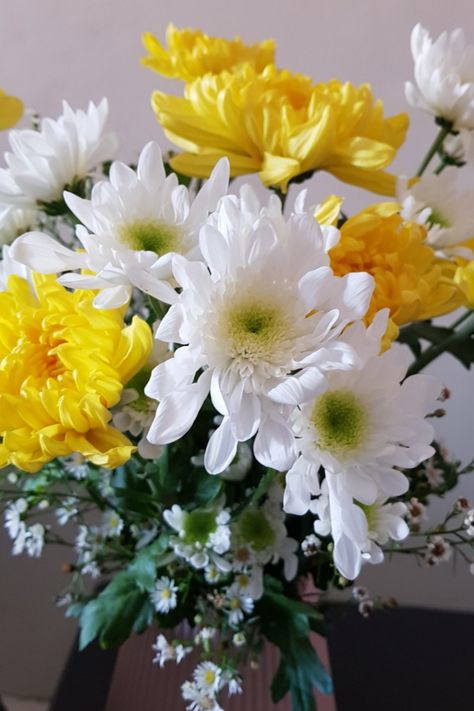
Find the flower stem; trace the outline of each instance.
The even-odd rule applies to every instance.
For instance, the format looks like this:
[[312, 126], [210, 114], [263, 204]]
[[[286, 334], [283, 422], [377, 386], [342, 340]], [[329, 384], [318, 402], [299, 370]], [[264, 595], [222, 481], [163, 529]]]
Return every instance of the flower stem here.
[[407, 377], [419, 372], [440, 355], [454, 345], [467, 339], [474, 331], [474, 312], [468, 311], [452, 325], [455, 328], [463, 323], [462, 327], [451, 333], [452, 334], [439, 343], [434, 344], [424, 351], [408, 370]]
[[434, 141], [423, 160], [416, 174], [418, 178], [421, 177], [434, 156], [438, 152], [442, 146], [446, 137], [450, 133], [452, 128], [451, 124], [443, 124], [440, 129]]

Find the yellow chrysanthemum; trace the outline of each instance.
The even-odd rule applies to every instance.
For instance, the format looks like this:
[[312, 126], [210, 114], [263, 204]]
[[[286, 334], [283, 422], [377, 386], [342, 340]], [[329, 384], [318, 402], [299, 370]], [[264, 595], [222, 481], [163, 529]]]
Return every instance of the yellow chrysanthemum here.
[[0, 91], [0, 130], [5, 130], [14, 126], [20, 119], [23, 113], [24, 106], [21, 100], [16, 97], [7, 95], [1, 88]]
[[426, 229], [419, 224], [404, 221], [400, 215], [398, 203], [378, 203], [363, 210], [346, 221], [341, 228], [341, 237], [338, 245], [330, 251], [331, 264], [335, 273], [340, 276], [353, 272], [365, 271], [371, 274], [375, 281], [375, 290], [366, 319], [370, 321], [378, 310], [386, 307], [390, 309], [391, 326], [387, 335], [395, 338], [400, 325], [445, 314], [457, 308], [463, 301], [462, 293], [454, 283], [454, 269], [452, 264], [436, 258], [434, 251], [425, 243]]
[[465, 261], [456, 268], [454, 279], [455, 283], [459, 285], [465, 297], [465, 303], [470, 309], [474, 309], [474, 260], [469, 261]]
[[275, 40], [267, 40], [250, 46], [245, 44], [239, 37], [230, 40], [206, 35], [200, 30], [194, 30], [189, 28], [179, 29], [169, 23], [166, 34], [167, 50], [153, 34], [147, 32], [143, 36], [143, 43], [150, 56], [142, 59], [144, 65], [164, 76], [190, 82], [208, 73], [217, 74], [224, 70], [231, 70], [243, 62], [250, 62], [259, 73], [265, 66], [274, 62], [275, 48]]
[[314, 85], [308, 77], [267, 65], [261, 74], [249, 64], [244, 64], [232, 72], [224, 71], [217, 75], [206, 75], [185, 86], [185, 97], [170, 96], [158, 91], [153, 93], [152, 106], [169, 139], [185, 151], [171, 159], [172, 167], [183, 174], [207, 178], [219, 157], [228, 156], [233, 176], [257, 172], [265, 185], [278, 187], [285, 192], [290, 179], [318, 170], [325, 170], [344, 181], [387, 196], [395, 193], [395, 177], [383, 171], [394, 158], [405, 137], [408, 121], [406, 113], [384, 118], [382, 102], [374, 100], [370, 85], [355, 86], [335, 80]]
[[148, 324], [135, 316], [130, 326], [124, 327], [122, 310], [97, 310], [92, 304], [95, 293], [91, 291], [70, 292], [58, 284], [53, 276], [34, 275], [34, 286], [18, 276], [10, 276], [7, 290], [0, 293], [0, 467], [10, 464], [29, 472], [36, 472], [45, 463], [57, 457], [77, 452], [95, 464], [111, 468], [124, 463], [134, 451], [132, 443], [122, 434], [108, 424], [111, 418], [110, 408], [118, 403], [125, 383], [145, 364], [152, 348], [152, 335]]

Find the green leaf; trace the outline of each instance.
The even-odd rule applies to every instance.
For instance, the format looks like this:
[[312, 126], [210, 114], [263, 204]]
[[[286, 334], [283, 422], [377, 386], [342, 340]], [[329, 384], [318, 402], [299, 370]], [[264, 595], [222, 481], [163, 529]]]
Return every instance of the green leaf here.
[[148, 594], [137, 587], [133, 575], [128, 571], [123, 571], [117, 575], [99, 596], [86, 604], [80, 618], [80, 635], [79, 646], [82, 651], [92, 640], [98, 637], [101, 645], [105, 647], [117, 646], [124, 642], [129, 636], [137, 619], [143, 612], [143, 607], [148, 598]]
[[157, 576], [157, 570], [169, 556], [169, 551], [167, 550], [168, 542], [168, 534], [161, 534], [156, 541], [140, 550], [135, 559], [128, 567], [128, 571], [133, 577], [136, 584], [142, 591], [151, 592], [154, 588], [155, 583]]
[[278, 703], [289, 691], [289, 680], [287, 666], [286, 662], [282, 655], [281, 656], [280, 663], [272, 681], [271, 688], [271, 698], [274, 703]]

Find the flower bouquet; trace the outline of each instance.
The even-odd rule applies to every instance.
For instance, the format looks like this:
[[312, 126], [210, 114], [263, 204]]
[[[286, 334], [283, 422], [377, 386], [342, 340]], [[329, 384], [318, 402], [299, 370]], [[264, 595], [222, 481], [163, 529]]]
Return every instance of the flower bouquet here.
[[[443, 416], [442, 402], [450, 395], [439, 380], [420, 371], [443, 352], [470, 366], [474, 359], [474, 227], [469, 195], [458, 191], [454, 175], [472, 156], [474, 105], [474, 47], [466, 47], [461, 30], [433, 39], [420, 25], [411, 34], [416, 81], [406, 83], [407, 101], [433, 114], [439, 132], [415, 176], [399, 177], [386, 171], [406, 137], [408, 115], [387, 116], [368, 84], [320, 83], [275, 65], [273, 41], [249, 45], [169, 26], [166, 46], [147, 33], [145, 67], [184, 83], [181, 96], [155, 91], [151, 105], [166, 135], [181, 151], [162, 155], [158, 143], [147, 143], [133, 167], [115, 160], [116, 138], [106, 130], [107, 101], [75, 111], [66, 102], [58, 119], [32, 117], [32, 128], [11, 130], [0, 179], [0, 238], [4, 245], [0, 271], [0, 455], [2, 504], [14, 554], [40, 555], [45, 543], [67, 545], [69, 584], [57, 599], [79, 623], [82, 648], [96, 638], [105, 647], [121, 644], [134, 632], [158, 628], [153, 660], [161, 666], [198, 649], [201, 660], [181, 691], [188, 710], [219, 710], [227, 695], [241, 692], [242, 666], [256, 663], [266, 640], [280, 649], [280, 660], [270, 692], [274, 703], [290, 692], [294, 710], [315, 709], [313, 690], [331, 691], [331, 681], [311, 642], [310, 632], [324, 633], [325, 593], [352, 586], [364, 564], [381, 564], [385, 554], [412, 554], [429, 566], [458, 555], [473, 566], [474, 509], [461, 497], [438, 524], [426, 526], [425, 508], [431, 498], [442, 496], [473, 468], [451, 460], [435, 438], [432, 419]], [[345, 213], [342, 196], [322, 196], [319, 205], [310, 204], [303, 184], [321, 171], [383, 197], [352, 216]], [[0, 128], [15, 124], [22, 111], [21, 101], [1, 93]], [[362, 615], [389, 603], [353, 586], [353, 597]], [[255, 172], [264, 187], [240, 181], [238, 190], [231, 180]], [[459, 309], [449, 327], [431, 320]]]

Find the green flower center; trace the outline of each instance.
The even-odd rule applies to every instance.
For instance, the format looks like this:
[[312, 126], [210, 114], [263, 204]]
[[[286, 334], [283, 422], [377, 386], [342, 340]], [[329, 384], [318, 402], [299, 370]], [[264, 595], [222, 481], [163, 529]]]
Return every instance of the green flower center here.
[[142, 250], [150, 251], [160, 255], [170, 252], [181, 252], [181, 236], [177, 227], [173, 225], [169, 225], [163, 222], [151, 220], [139, 220], [125, 225], [121, 229], [120, 236], [122, 240], [129, 248], [137, 251]]
[[353, 393], [348, 390], [343, 389], [327, 392], [317, 399], [314, 405], [311, 417], [312, 422], [318, 434], [318, 447], [340, 457], [348, 454], [359, 446], [364, 440], [367, 429], [367, 415], [365, 409]]
[[223, 335], [228, 347], [228, 355], [233, 358], [242, 358], [254, 363], [271, 360], [275, 350], [279, 346], [286, 335], [287, 330], [285, 320], [276, 306], [256, 302], [258, 303], [247, 303], [235, 305], [226, 312], [223, 331]]
[[262, 512], [258, 510], [247, 510], [241, 516], [239, 522], [239, 528], [241, 537], [247, 544], [251, 545], [254, 550], [259, 551], [263, 550], [271, 546], [274, 542], [275, 538], [275, 534], [268, 520]]
[[186, 544], [199, 543], [202, 545], [206, 544], [210, 536], [217, 528], [216, 517], [214, 512], [202, 511], [197, 510], [186, 514], [183, 527], [185, 535], [184, 540]]
[[137, 412], [148, 412], [151, 408], [152, 402], [144, 393], [140, 393], [137, 398], [129, 403], [128, 407]]
[[437, 210], [433, 209], [427, 221], [430, 227], [438, 226], [443, 228], [447, 228], [451, 226], [449, 221]]

